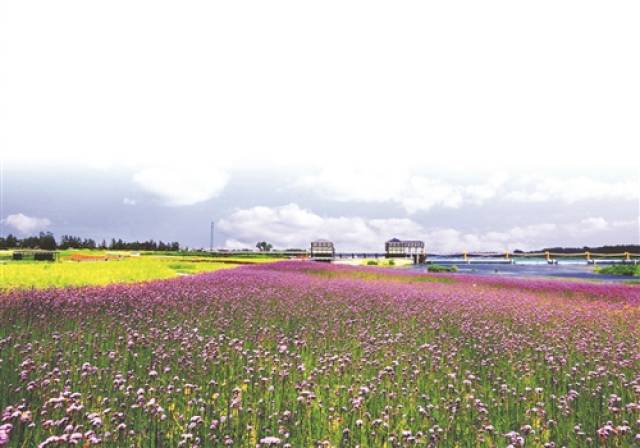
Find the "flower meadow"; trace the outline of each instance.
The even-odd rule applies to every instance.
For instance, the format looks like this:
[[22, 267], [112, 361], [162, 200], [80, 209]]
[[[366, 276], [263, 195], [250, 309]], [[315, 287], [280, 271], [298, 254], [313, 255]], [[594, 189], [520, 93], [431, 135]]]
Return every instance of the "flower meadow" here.
[[63, 261], [47, 263], [23, 261], [4, 263], [0, 263], [0, 290], [16, 288], [41, 288], [98, 285], [104, 285], [114, 283], [133, 283], [150, 280], [172, 278], [182, 274], [187, 274], [229, 268], [234, 264], [213, 259], [204, 260], [193, 257], [157, 257], [153, 256], [127, 257], [111, 259], [107, 256], [89, 255], [74, 253], [76, 261]]
[[640, 288], [632, 286], [537, 280], [517, 280], [403, 272], [391, 269], [337, 266], [309, 262], [291, 261], [224, 270], [187, 277], [136, 284], [77, 288], [9, 291], [0, 295], [0, 447], [108, 446], [113, 447], [202, 447], [206, 446], [281, 447], [529, 447], [640, 446]]

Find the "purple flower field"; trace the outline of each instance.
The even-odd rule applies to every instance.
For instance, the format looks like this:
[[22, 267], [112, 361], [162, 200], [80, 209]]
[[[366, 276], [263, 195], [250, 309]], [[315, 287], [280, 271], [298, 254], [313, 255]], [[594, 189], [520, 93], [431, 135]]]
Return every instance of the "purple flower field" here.
[[141, 284], [71, 289], [12, 291], [0, 295], [0, 447], [108, 446], [195, 447], [205, 446], [376, 447], [414, 446], [445, 447], [527, 447], [640, 446], [640, 288], [633, 286], [554, 281], [418, 274], [391, 269], [342, 267], [306, 262], [280, 262]]

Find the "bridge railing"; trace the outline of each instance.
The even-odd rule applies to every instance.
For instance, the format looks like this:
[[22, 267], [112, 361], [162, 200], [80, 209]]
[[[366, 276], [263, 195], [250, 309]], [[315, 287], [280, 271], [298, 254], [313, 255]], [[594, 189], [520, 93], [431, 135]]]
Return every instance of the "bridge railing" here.
[[[473, 259], [495, 259], [512, 260], [515, 258], [541, 258], [550, 262], [559, 258], [572, 259], [583, 259], [589, 262], [593, 262], [598, 259], [612, 259], [631, 262], [636, 261], [640, 261], [640, 253], [628, 252], [614, 252], [608, 253], [587, 251], [577, 252], [553, 252], [549, 251], [531, 252], [512, 252], [508, 251], [500, 252], [472, 252], [465, 251], [461, 252], [444, 254], [430, 253], [425, 253], [426, 259], [448, 258], [466, 261]], [[255, 252], [208, 252], [209, 256], [234, 257], [250, 256], [258, 254], [271, 257], [288, 257], [311, 258], [313, 254], [308, 250], [306, 251], [287, 251]], [[343, 252], [334, 252], [334, 258], [379, 258], [388, 255], [384, 252], [347, 251]], [[406, 254], [407, 258], [415, 254]]]
[[478, 259], [487, 258], [511, 260], [515, 258], [542, 258], [550, 262], [559, 258], [583, 259], [589, 262], [593, 262], [597, 259], [613, 259], [631, 262], [636, 261], [640, 259], [640, 253], [626, 252], [621, 252], [609, 253], [585, 251], [581, 252], [553, 252], [549, 251], [533, 252], [475, 252], [477, 253], [463, 251], [462, 253], [446, 254], [428, 254], [427, 258], [461, 258], [464, 262], [473, 259]]

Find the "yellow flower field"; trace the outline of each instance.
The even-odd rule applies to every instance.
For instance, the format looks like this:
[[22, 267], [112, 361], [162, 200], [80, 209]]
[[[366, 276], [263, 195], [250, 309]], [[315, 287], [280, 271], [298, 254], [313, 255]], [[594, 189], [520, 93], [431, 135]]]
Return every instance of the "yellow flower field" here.
[[131, 283], [157, 279], [163, 279], [175, 277], [179, 275], [186, 275], [235, 267], [235, 264], [228, 262], [192, 260], [188, 258], [170, 257], [145, 257], [126, 257], [119, 259], [104, 261], [92, 261], [80, 262], [63, 260], [56, 262], [10, 262], [0, 263], [0, 289], [27, 288], [38, 288], [95, 285], [104, 285], [114, 283]]

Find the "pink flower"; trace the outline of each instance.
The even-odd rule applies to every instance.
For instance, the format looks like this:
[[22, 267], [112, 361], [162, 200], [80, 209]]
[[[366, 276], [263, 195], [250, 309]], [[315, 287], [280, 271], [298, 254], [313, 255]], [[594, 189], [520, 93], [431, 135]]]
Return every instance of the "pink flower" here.
[[3, 446], [9, 443], [9, 437], [10, 433], [13, 428], [12, 424], [2, 424], [4, 425], [0, 425], [0, 446]]
[[281, 439], [276, 437], [270, 436], [260, 439], [260, 443], [268, 446], [275, 445], [280, 445], [281, 443]]

